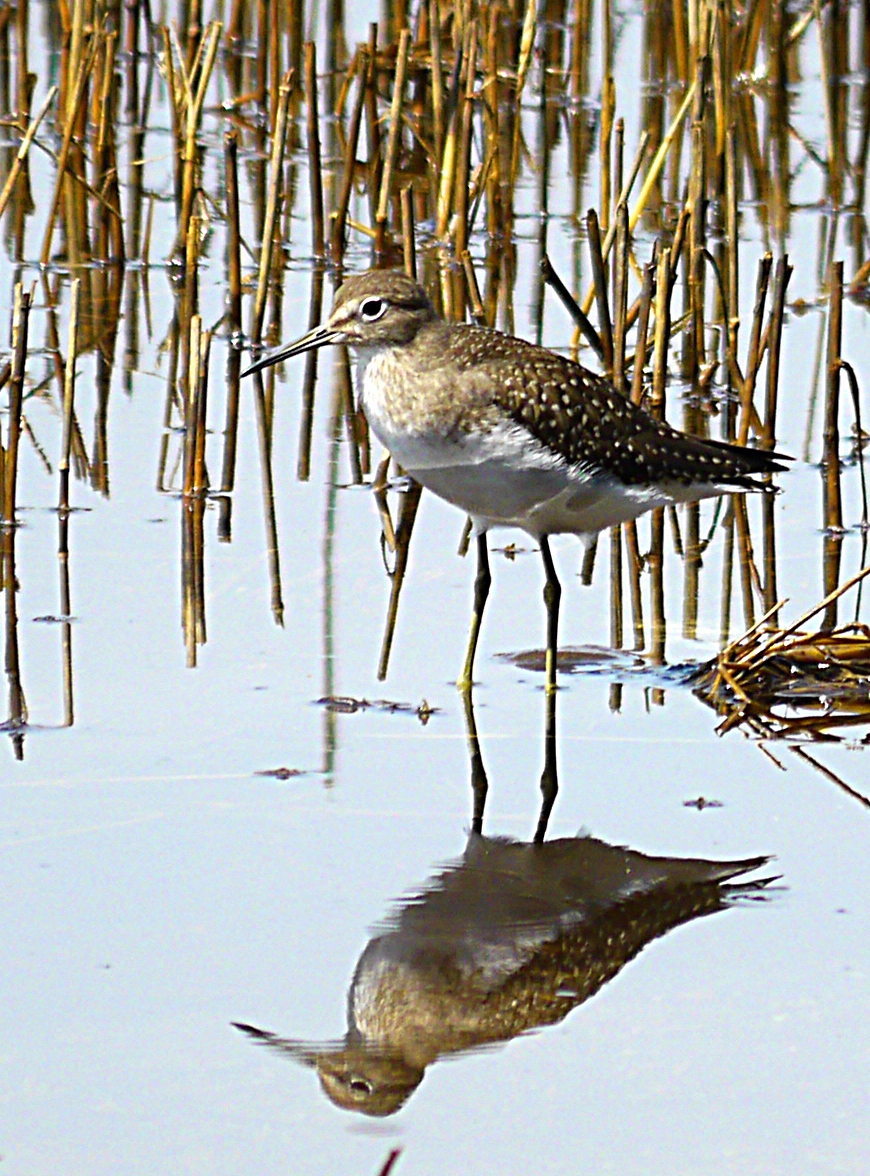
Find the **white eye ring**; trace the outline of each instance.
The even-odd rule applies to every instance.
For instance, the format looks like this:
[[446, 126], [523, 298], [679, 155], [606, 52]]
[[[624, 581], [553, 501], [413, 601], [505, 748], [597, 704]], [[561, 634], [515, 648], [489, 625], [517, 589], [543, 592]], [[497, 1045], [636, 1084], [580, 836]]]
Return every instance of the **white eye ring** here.
[[360, 304], [358, 313], [361, 320], [365, 322], [374, 322], [381, 318], [385, 313], [389, 304], [385, 299], [378, 297], [371, 297], [366, 299]]

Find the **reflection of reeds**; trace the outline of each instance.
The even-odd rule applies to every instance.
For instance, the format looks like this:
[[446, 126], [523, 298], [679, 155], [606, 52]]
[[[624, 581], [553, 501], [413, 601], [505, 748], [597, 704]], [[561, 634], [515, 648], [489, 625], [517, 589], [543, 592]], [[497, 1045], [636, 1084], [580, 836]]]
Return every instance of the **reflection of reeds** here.
[[3, 590], [5, 603], [5, 667], [8, 687], [9, 711], [8, 721], [1, 726], [11, 735], [16, 760], [22, 760], [24, 755], [24, 730], [28, 717], [27, 706], [21, 679], [18, 636], [18, 628], [16, 560], [15, 549], [17, 532], [15, 528], [5, 528], [0, 536], [0, 586]]
[[31, 296], [29, 291], [24, 291], [19, 282], [15, 288], [15, 304], [13, 314], [13, 356], [9, 384], [9, 399], [7, 443], [3, 459], [3, 521], [6, 528], [14, 528], [16, 522], [15, 517], [19, 445], [21, 433], [23, 390], [25, 374]]
[[63, 405], [63, 429], [60, 461], [59, 462], [59, 508], [63, 513], [69, 510], [69, 480], [70, 458], [73, 432], [75, 375], [78, 353], [79, 306], [81, 283], [80, 279], [75, 279], [72, 284], [71, 294], [69, 334], [69, 341], [64, 380]]

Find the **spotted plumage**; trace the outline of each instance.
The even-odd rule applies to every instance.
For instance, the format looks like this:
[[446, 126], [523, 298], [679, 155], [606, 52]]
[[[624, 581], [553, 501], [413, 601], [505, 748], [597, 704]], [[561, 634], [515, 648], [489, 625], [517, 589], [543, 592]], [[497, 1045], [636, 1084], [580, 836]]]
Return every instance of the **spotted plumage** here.
[[688, 436], [655, 419], [618, 392], [605, 378], [564, 357], [530, 343], [487, 328], [464, 325], [453, 329], [444, 355], [462, 372], [476, 371], [491, 385], [493, 403], [540, 442], [568, 463], [598, 474], [610, 474], [628, 485], [647, 485], [667, 478], [687, 485], [693, 482], [730, 483], [740, 489], [760, 488], [751, 475], [784, 469], [771, 453]]
[[757, 477], [784, 470], [780, 455], [684, 435], [627, 400], [608, 380], [549, 350], [487, 328], [443, 322], [422, 287], [401, 271], [371, 271], [349, 278], [338, 291], [329, 320], [294, 343], [256, 362], [250, 371], [329, 343], [348, 344], [357, 355], [357, 390], [373, 432], [414, 479], [471, 516], [478, 538], [478, 568], [472, 624], [460, 686], [469, 687], [479, 627], [490, 583], [485, 531], [496, 526], [519, 526], [539, 542], [546, 571], [545, 599], [548, 613], [547, 689], [554, 689], [559, 586], [549, 548], [550, 534], [568, 532], [587, 538], [656, 507], [764, 487]]

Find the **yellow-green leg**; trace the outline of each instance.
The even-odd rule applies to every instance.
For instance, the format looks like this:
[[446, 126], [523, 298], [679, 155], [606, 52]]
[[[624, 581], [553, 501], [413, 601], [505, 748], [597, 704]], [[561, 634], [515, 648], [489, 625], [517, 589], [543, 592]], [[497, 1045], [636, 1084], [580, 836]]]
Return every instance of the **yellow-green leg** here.
[[491, 581], [486, 534], [482, 533], [477, 536], [477, 550], [478, 554], [477, 571], [474, 584], [473, 610], [465, 659], [462, 672], [457, 682], [458, 688], [463, 691], [470, 691], [472, 684], [473, 666], [483, 613], [490, 589]]
[[555, 569], [550, 550], [548, 536], [541, 536], [540, 547], [545, 569], [546, 579], [543, 593], [547, 614], [546, 676], [545, 687], [548, 694], [556, 691], [556, 670], [558, 619], [561, 594], [561, 588]]

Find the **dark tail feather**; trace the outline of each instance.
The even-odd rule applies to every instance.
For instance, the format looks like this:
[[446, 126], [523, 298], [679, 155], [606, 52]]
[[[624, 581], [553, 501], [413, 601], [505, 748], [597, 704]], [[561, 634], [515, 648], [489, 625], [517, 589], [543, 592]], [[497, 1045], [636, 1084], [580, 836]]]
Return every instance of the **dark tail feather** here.
[[791, 456], [776, 452], [710, 439], [703, 441], [705, 445], [715, 450], [720, 454], [729, 458], [742, 468], [742, 472], [748, 475], [782, 472], [789, 468], [783, 462], [790, 462], [794, 460]]

